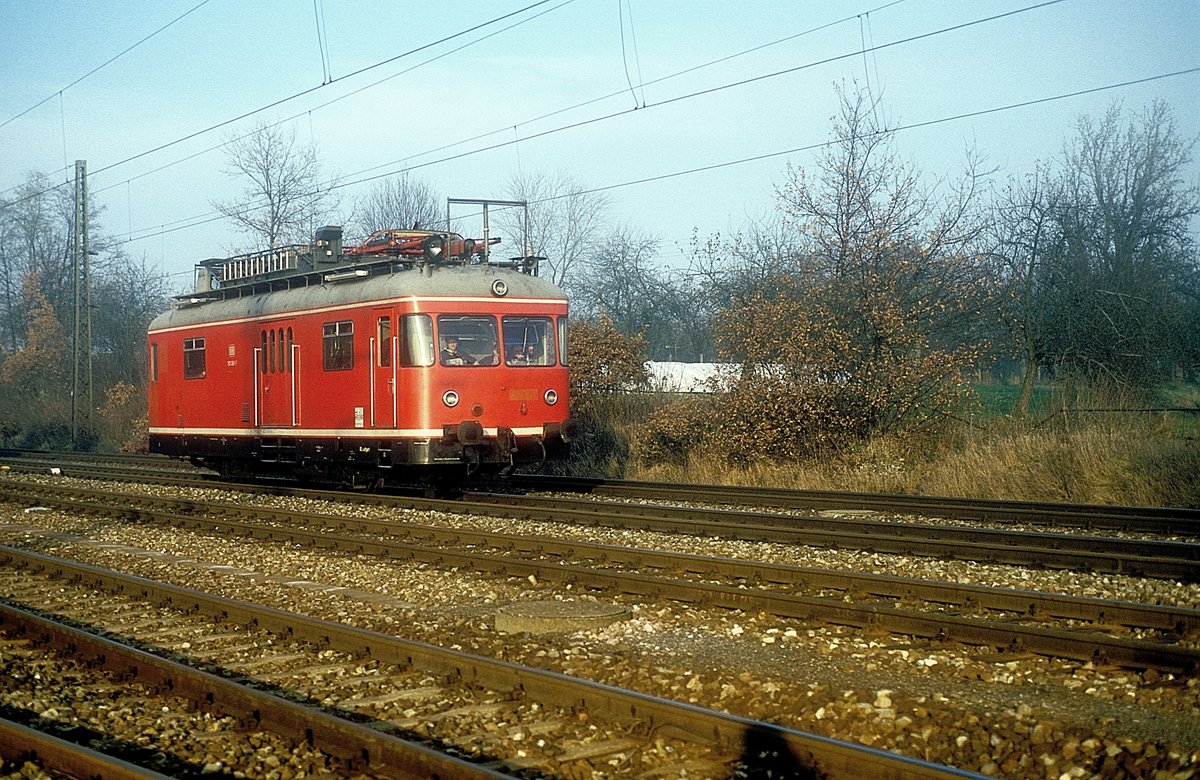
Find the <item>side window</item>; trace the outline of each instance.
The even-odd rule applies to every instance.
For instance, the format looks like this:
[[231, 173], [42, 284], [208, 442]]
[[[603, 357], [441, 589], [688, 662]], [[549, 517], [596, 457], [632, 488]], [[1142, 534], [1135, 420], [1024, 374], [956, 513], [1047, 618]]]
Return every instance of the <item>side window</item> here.
[[268, 370], [271, 374], [276, 372], [276, 334], [274, 330], [268, 332], [269, 347], [268, 348]]
[[568, 316], [563, 316], [558, 319], [558, 337], [559, 345], [560, 363], [564, 366], [568, 366]]
[[152, 382], [158, 382], [158, 342], [151, 343], [150, 366], [150, 378]]
[[267, 371], [267, 362], [268, 358], [267, 347], [267, 333], [264, 329], [260, 334], [261, 340], [259, 355], [259, 372], [265, 374]]
[[344, 370], [349, 370], [353, 368], [353, 323], [348, 320], [323, 324], [323, 366], [325, 371]]
[[286, 333], [286, 351], [285, 355], [286, 369], [289, 373], [293, 371], [293, 346], [294, 344], [292, 327], [288, 327]]
[[556, 361], [556, 348], [557, 336], [553, 322], [550, 317], [527, 317], [509, 316], [503, 318], [504, 350], [506, 364], [512, 366], [542, 366], [553, 365]]
[[392, 351], [391, 340], [391, 316], [384, 316], [377, 319], [377, 363], [379, 367], [389, 367], [391, 364], [391, 355]]
[[465, 315], [439, 315], [438, 320], [438, 333], [441, 364], [447, 366], [462, 366], [475, 365], [486, 366], [498, 364], [500, 355], [496, 321], [493, 316]]
[[206, 355], [204, 338], [184, 339], [184, 379], [191, 379], [204, 378], [206, 374]]
[[400, 328], [399, 357], [400, 365], [408, 367], [423, 367], [432, 366], [434, 362], [433, 328], [431, 317], [425, 314], [412, 314], [401, 317], [399, 322]]

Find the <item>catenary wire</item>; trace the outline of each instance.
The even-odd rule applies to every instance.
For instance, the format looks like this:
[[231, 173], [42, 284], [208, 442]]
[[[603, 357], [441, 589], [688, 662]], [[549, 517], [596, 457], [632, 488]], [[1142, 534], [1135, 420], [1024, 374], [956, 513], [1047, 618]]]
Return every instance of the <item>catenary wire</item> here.
[[[292, 121], [308, 113], [320, 110], [428, 64], [457, 52], [554, 11], [574, 0], [566, 0], [559, 4], [408, 68], [346, 93], [316, 106], [305, 112], [297, 113], [265, 126], [269, 128]], [[361, 175], [379, 169], [404, 163], [409, 160], [449, 149], [522, 127], [564, 113], [615, 97], [624, 93], [622, 89], [541, 115], [497, 130], [492, 130], [392, 161], [368, 167], [349, 175]], [[657, 84], [776, 45], [855, 19], [853, 15], [811, 28], [645, 82], [638, 82], [641, 87]], [[125, 184], [149, 176], [208, 153], [219, 150], [228, 144], [228, 140], [125, 179]], [[877, 11], [906, 2], [908, 0], [893, 0], [870, 11]], [[93, 190], [93, 194], [100, 194], [120, 183]], [[241, 140], [252, 135], [253, 131], [232, 140]]]
[[[562, 114], [622, 95], [627, 91], [623, 88], [618, 90], [555, 110], [512, 125], [478, 134], [474, 136], [410, 155], [404, 158], [368, 167], [349, 175], [361, 175], [378, 169], [402, 164], [417, 158], [511, 131]], [[731, 54], [674, 72], [639, 84], [642, 88], [662, 83], [712, 66], [811, 34], [856, 19], [853, 15], [830, 22]], [[871, 10], [877, 11], [908, 1], [906, 0], [894, 0]]]
[[[663, 99], [637, 107], [623, 109], [560, 126], [524, 136], [522, 140], [527, 141], [602, 122], [639, 111], [661, 107], [790, 74], [827, 64], [859, 56], [858, 50], [779, 70]], [[911, 36], [874, 47], [872, 52], [925, 39], [1060, 3], [1066, 0], [1048, 0], [1048, 1], [1007, 12]], [[339, 184], [338, 188], [376, 180], [406, 171], [451, 161], [512, 145], [515, 141], [505, 140], [496, 143], [459, 153]], [[374, 170], [389, 165], [385, 164], [365, 170]], [[361, 171], [350, 176], [367, 172]]]
[[[1151, 82], [1164, 79], [1200, 73], [1200, 66], [1187, 69], [1024, 101], [917, 122], [913, 122], [876, 131], [873, 135], [902, 132], [1059, 101]], [[586, 189], [533, 201], [531, 205], [579, 195], [605, 191], [655, 182], [760, 161], [776, 157], [823, 148], [837, 142], [830, 140], [712, 164]], [[146, 235], [113, 243], [122, 244], [147, 239], [212, 222], [221, 219], [222, 215], [211, 213], [175, 221], [178, 226], [156, 232], [154, 228], [146, 228]], [[435, 164], [441, 161], [435, 161], [412, 167], [417, 168]], [[352, 182], [334, 186], [343, 187], [362, 182]]]
[[59, 90], [19, 113], [0, 124], [0, 129], [39, 107], [66, 90], [71, 88], [123, 56], [183, 19], [205, 5], [212, 0], [202, 0], [198, 4], [161, 27], [76, 79]]
[[[284, 118], [248, 132], [131, 177], [126, 182], [134, 181], [162, 171], [181, 163], [223, 148], [230, 143], [248, 138], [262, 129], [268, 129], [282, 125], [351, 97], [385, 82], [411, 72], [419, 68], [444, 58], [550, 13], [574, 1], [575, 0], [562, 0], [558, 4], [482, 36], [424, 60], [400, 71], [360, 87], [299, 113]], [[119, 183], [93, 190], [93, 194], [99, 194], [120, 184]], [[452, 145], [469, 142], [470, 139]]]
[[236, 116], [219, 122], [176, 139], [130, 156], [98, 169], [95, 173], [101, 173], [216, 130], [332, 85], [347, 80], [396, 61], [520, 14], [542, 5], [552, 2], [552, 0], [538, 0], [527, 6], [411, 49], [405, 52], [364, 67], [342, 76], [330, 79], [327, 83], [313, 86]]
[[[860, 52], [850, 52], [817, 61], [658, 101], [641, 108], [662, 106], [694, 97], [713, 93], [813, 67], [818, 65], [858, 56]], [[329, 183], [328, 190], [340, 189], [361, 184], [413, 170], [460, 159], [480, 153], [505, 147], [517, 143], [516, 139], [505, 141], [389, 171], [348, 181]], [[1031, 10], [1059, 3], [1064, 0], [1050, 0], [1046, 2], [916, 35], [876, 46], [872, 51], [891, 47], [968, 27]], [[626, 109], [564, 125], [526, 136], [521, 140], [530, 140], [600, 122], [630, 113], [639, 109]], [[1190, 72], [1184, 71], [1132, 81], [1091, 90], [1096, 91], [1135, 84]], [[770, 153], [765, 157], [778, 156], [802, 149]], [[1084, 91], [1063, 96], [1069, 97], [1088, 93]], [[208, 214], [194, 217], [198, 219], [206, 218]], [[719, 164], [714, 167], [722, 167], [727, 164]], [[670, 174], [658, 178], [670, 178]]]
[[[338, 83], [462, 36], [554, 1], [550, 0], [540, 0], [510, 13], [502, 15], [410, 50], [309, 88], [184, 136], [136, 154], [90, 172], [88, 177], [108, 171], [138, 159], [174, 146], [334, 84]], [[575, 0], [562, 0], [551, 8], [496, 32], [502, 32], [569, 4]], [[59, 188], [65, 184], [58, 184], [14, 201], [0, 204], [0, 208], [35, 198]], [[222, 147], [223, 143], [150, 171], [155, 172]], [[414, 69], [410, 68], [353, 91], [339, 99], [347, 97]], [[420, 64], [431, 62], [466, 47], [461, 46], [438, 57], [434, 57]], [[269, 126], [274, 126], [301, 116], [314, 109], [310, 109]], [[317, 109], [323, 108], [339, 100], [335, 99], [320, 105]], [[469, 46], [492, 36], [488, 35], [474, 41]], [[18, 189], [21, 185], [16, 185], [0, 193]]]

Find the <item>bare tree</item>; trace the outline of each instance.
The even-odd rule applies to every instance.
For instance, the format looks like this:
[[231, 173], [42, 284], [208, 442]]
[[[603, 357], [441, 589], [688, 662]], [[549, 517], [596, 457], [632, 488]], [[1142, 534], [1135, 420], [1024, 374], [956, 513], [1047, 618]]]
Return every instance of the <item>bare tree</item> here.
[[[1197, 335], [1192, 318], [1187, 307], [1195, 307], [1198, 260], [1190, 222], [1200, 213], [1200, 188], [1183, 182], [1184, 171], [1191, 161], [1194, 141], [1181, 140], [1169, 107], [1165, 103], [1155, 102], [1142, 115], [1127, 123], [1119, 105], [1114, 105], [1099, 123], [1089, 117], [1080, 117], [1077, 137], [1068, 145], [1064, 159], [1064, 207], [1057, 212], [1065, 240], [1054, 270], [1059, 282], [1049, 303], [1048, 352], [1059, 369], [1085, 378], [1104, 378], [1131, 385], [1144, 385], [1163, 375], [1164, 364], [1193, 352]], [[1179, 330], [1182, 323], [1193, 322], [1192, 329]]]
[[[73, 187], [51, 185], [44, 175], [33, 172], [11, 200], [0, 205], [0, 436], [20, 439], [30, 446], [71, 444], [70, 403], [71, 334], [74, 312], [71, 247], [74, 227]], [[167, 306], [166, 282], [160, 271], [129, 262], [118, 243], [105, 233], [99, 218], [102, 211], [92, 203], [90, 213], [90, 246], [97, 253], [91, 264], [92, 300], [92, 353], [97, 398], [119, 383], [132, 388], [145, 386], [147, 357], [145, 334], [149, 320]], [[130, 406], [145, 409], [145, 394], [139, 391], [130, 396]]]
[[377, 185], [355, 206], [354, 231], [363, 237], [375, 230], [394, 228], [410, 228], [437, 229], [445, 222], [444, 200], [436, 194], [428, 183], [412, 177], [406, 172], [399, 176], [385, 180]]
[[649, 323], [662, 286], [654, 262], [659, 243], [657, 238], [626, 225], [614, 229], [598, 242], [580, 265], [572, 286], [582, 315], [595, 315], [605, 313], [618, 323], [637, 329]]
[[576, 181], [564, 175], [527, 174], [512, 178], [508, 190], [508, 199], [526, 201], [529, 205], [529, 247], [521, 246], [524, 239], [523, 214], [514, 209], [500, 213], [497, 218], [503, 230], [508, 233], [512, 243], [508, 244], [514, 254], [531, 254], [544, 256], [551, 281], [561, 286], [569, 286], [572, 273], [593, 248], [604, 227], [605, 216], [611, 200], [602, 193], [588, 192]]
[[232, 138], [225, 147], [227, 157], [225, 171], [229, 176], [247, 181], [238, 199], [225, 202], [213, 202], [213, 206], [244, 232], [271, 246], [308, 241], [316, 227], [326, 222], [337, 205], [333, 193], [333, 182], [323, 179], [315, 146], [298, 143], [294, 128], [260, 121], [252, 132]]
[[0, 325], [3, 329], [3, 343], [10, 350], [22, 346], [31, 298], [26, 289], [31, 282], [61, 319], [65, 320], [73, 305], [69, 248], [72, 238], [74, 211], [72, 200], [73, 190], [68, 186], [52, 186], [48, 178], [40, 172], [31, 172], [8, 203], [0, 204], [0, 234], [4, 239], [0, 247], [0, 304], [3, 308]]
[[698, 233], [692, 236], [689, 275], [693, 277], [715, 311], [725, 308], [729, 302], [753, 290], [760, 290], [774, 279], [800, 270], [800, 249], [794, 227], [787, 224], [777, 211], [769, 215], [750, 219], [743, 228], [730, 235], [713, 234], [702, 240]]
[[1019, 183], [1010, 182], [995, 203], [991, 223], [991, 256], [997, 292], [995, 309], [999, 324], [1008, 334], [1012, 348], [1023, 361], [1021, 390], [1015, 413], [1021, 417], [1028, 413], [1039, 368], [1045, 359], [1048, 309], [1056, 277], [1052, 270], [1063, 250], [1064, 238], [1060, 217], [1063, 206], [1062, 181], [1052, 173], [1048, 164], [1039, 164], [1035, 171]]
[[720, 321], [716, 340], [725, 355], [744, 365], [737, 387], [726, 399], [725, 433], [731, 452], [750, 457], [765, 450], [784, 456], [804, 456], [896, 430], [937, 427], [957, 404], [962, 369], [974, 359], [975, 345], [964, 335], [985, 291], [983, 269], [971, 246], [979, 229], [974, 210], [980, 184], [973, 168], [941, 199], [920, 186], [916, 171], [898, 160], [891, 147], [891, 134], [876, 126], [872, 107], [859, 95], [844, 96], [834, 144], [818, 160], [814, 177], [789, 167], [790, 177], [778, 193], [779, 203], [794, 227], [801, 261], [796, 270], [734, 302]]

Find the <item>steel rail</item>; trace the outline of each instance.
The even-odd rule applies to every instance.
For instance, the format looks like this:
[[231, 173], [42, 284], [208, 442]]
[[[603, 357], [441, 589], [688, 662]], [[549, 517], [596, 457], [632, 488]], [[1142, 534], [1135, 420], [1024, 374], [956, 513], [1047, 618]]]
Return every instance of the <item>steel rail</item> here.
[[984, 621], [950, 615], [925, 613], [886, 605], [847, 604], [840, 599], [792, 595], [691, 580], [682, 580], [553, 563], [533, 562], [482, 553], [460, 552], [444, 548], [310, 532], [287, 527], [203, 520], [195, 517], [177, 516], [174, 524], [225, 531], [238, 529], [250, 538], [296, 543], [400, 560], [413, 560], [508, 576], [527, 577], [619, 591], [633, 595], [751, 611], [761, 611], [793, 619], [812, 620], [972, 645], [981, 645], [1075, 660], [1140, 668], [1154, 668], [1177, 673], [1190, 673], [1200, 669], [1200, 649], [1073, 631], [1028, 626], [1004, 621]]
[[[55, 736], [6, 719], [0, 719], [0, 758], [19, 764], [32, 760], [41, 769], [51, 775], [81, 778], [103, 778], [107, 780], [171, 780], [170, 776], [162, 774]], [[6, 624], [8, 607], [0, 606], [0, 627]]]
[[[314, 513], [287, 511], [287, 524], [329, 529], [433, 542], [446, 547], [482, 546], [541, 555], [569, 557], [585, 556], [633, 567], [646, 566], [684, 571], [695, 575], [818, 590], [833, 589], [864, 596], [893, 599], [915, 599], [962, 608], [1007, 612], [1031, 617], [1076, 620], [1158, 630], [1188, 637], [1200, 631], [1200, 610], [1178, 607], [958, 583], [944, 583], [914, 578], [854, 572], [685, 553], [668, 552], [551, 537], [484, 532], [404, 521], [382, 520]], [[145, 517], [174, 525], [187, 524], [194, 515], [207, 514], [270, 519], [278, 517], [278, 510], [253, 508], [227, 502], [146, 496], [137, 500], [160, 511], [147, 510]], [[60, 489], [51, 498], [85, 510], [92, 506], [93, 494], [85, 489]], [[116, 512], [134, 511], [123, 494], [109, 505]], [[175, 516], [175, 512], [186, 512], [188, 520]]]
[[[1083, 504], [900, 494], [881, 494], [819, 490], [681, 483], [657, 483], [626, 480], [528, 475], [513, 475], [498, 485], [507, 489], [515, 487], [531, 490], [584, 493], [634, 499], [668, 499], [690, 503], [745, 504], [807, 510], [852, 509], [1007, 523], [1019, 523], [1048, 528], [1072, 527], [1087, 530], [1111, 530], [1200, 537], [1200, 509]], [[0, 449], [0, 459], [21, 463], [33, 460], [61, 464], [64, 459], [95, 460], [110, 464], [114, 461], [158, 467], [166, 471], [186, 471], [192, 468], [178, 460], [156, 455], [123, 454], [91, 456], [87, 453], [62, 453], [7, 449]], [[67, 466], [85, 473], [92, 466]], [[215, 481], [210, 474], [206, 481]]]
[[464, 514], [616, 528], [659, 531], [739, 540], [798, 544], [817, 547], [957, 559], [1002, 564], [1141, 576], [1190, 582], [1200, 581], [1200, 560], [1196, 559], [1200, 545], [1174, 543], [1148, 548], [1157, 554], [1138, 555], [1146, 547], [1123, 549], [1105, 538], [1105, 551], [1072, 548], [1071, 542], [1079, 543], [1080, 537], [1060, 536], [1047, 548], [1036, 533], [1005, 540], [1003, 536], [991, 536], [992, 541], [974, 541], [965, 538], [945, 539], [939, 535], [940, 527], [930, 527], [915, 536], [892, 529], [892, 523], [879, 523], [847, 530], [830, 527], [813, 528], [780, 524], [777, 519], [766, 525], [753, 522], [757, 517], [731, 512], [721, 521], [665, 517], [650, 513], [636, 516], [633, 524], [627, 515], [611, 513], [606, 505], [591, 509], [558, 508], [552, 502], [542, 506], [474, 501], [457, 501], [395, 496], [383, 497], [301, 489], [279, 488], [270, 492], [322, 500]]
[[[1150, 667], [1178, 673], [1200, 669], [1200, 649], [1092, 633], [1030, 626], [1004, 621], [987, 621], [937, 613], [925, 613], [890, 605], [848, 604], [841, 599], [788, 594], [686, 579], [682, 580], [554, 562], [522, 560], [503, 555], [303, 530], [295, 527], [296, 513], [262, 508], [240, 508], [226, 504], [167, 499], [175, 511], [148, 510], [122, 504], [106, 504], [66, 498], [50, 499], [58, 504], [215, 533], [237, 533], [247, 538], [278, 541], [400, 560], [411, 560], [509, 576], [521, 576], [614, 590], [640, 596], [776, 614], [785, 617], [875, 629], [926, 638], [1025, 651], [1041, 655], [1140, 668]], [[736, 573], [746, 579], [787, 571], [788, 567], [703, 558], [595, 545], [591, 549], [631, 565], [678, 567], [681, 560], [694, 564], [709, 576]], [[258, 517], [286, 516], [289, 522], [267, 525], [197, 516], [198, 511]], [[585, 547], [584, 543], [532, 540], [517, 542], [522, 547], [539, 552], [552, 547], [565, 551]], [[484, 544], [490, 535], [449, 532], [451, 536]], [[1194, 614], [1178, 614], [1174, 623], [1194, 627], [1198, 617]], [[429, 534], [426, 529], [414, 529], [414, 535]], [[186, 507], [188, 514], [176, 513]]]
[[[443, 511], [620, 528], [630, 527], [628, 517], [637, 518], [637, 528], [744, 540], [788, 543], [906, 555], [919, 555], [1013, 565], [1088, 571], [1200, 582], [1200, 544], [1193, 543], [959, 527], [807, 516], [798, 518], [775, 513], [592, 501], [572, 502], [568, 499], [498, 494], [475, 495], [483, 500], [467, 501], [379, 495], [303, 488], [292, 485], [236, 485], [236, 489], [247, 492], [297, 496], [331, 501]], [[163, 476], [154, 480], [136, 474], [140, 481], [213, 487], [212, 479], [184, 480]], [[66, 467], [80, 476], [98, 476], [92, 467]]]
[[[891, 523], [869, 523], [821, 518], [820, 527], [789, 525], [781, 515], [737, 511], [649, 507], [589, 501], [583, 509], [563, 508], [552, 500], [524, 502], [508, 497], [484, 501], [468, 501], [368, 494], [260, 484], [234, 488], [253, 493], [300, 497], [334, 502], [585, 525], [660, 531], [752, 541], [801, 544], [810, 546], [959, 559], [1003, 564], [1099, 572], [1188, 581], [1200, 581], [1200, 544], [1113, 539], [1109, 537], [1055, 535], [1047, 540], [1046, 534]], [[1080, 543], [1095, 539], [1102, 550], [1076, 549]], [[636, 526], [630, 525], [629, 516], [637, 520]], [[722, 520], [703, 519], [715, 515]]]
[[[810, 515], [798, 516], [759, 511], [670, 506], [494, 493], [468, 493], [470, 501], [376, 495], [304, 488], [292, 484], [236, 484], [235, 489], [247, 492], [294, 495], [325, 500], [530, 519], [629, 528], [628, 522], [616, 518], [637, 518], [639, 528], [755, 541], [790, 542], [814, 546], [909, 555], [922, 555], [1012, 565], [1078, 570], [1200, 582], [1200, 543], [1074, 535], [1028, 531], [878, 521]], [[157, 483], [213, 487], [213, 478], [181, 479], [163, 474], [155, 480], [139, 473], [135, 479]], [[65, 467], [78, 476], [113, 477], [112, 472], [85, 466]], [[498, 513], [485, 507], [489, 505], [516, 507], [513, 511]]]
[[46, 576], [69, 579], [84, 585], [149, 601], [169, 604], [174, 609], [194, 611], [349, 653], [368, 656], [379, 662], [447, 674], [494, 690], [517, 691], [538, 700], [557, 702], [621, 721], [641, 723], [651, 732], [663, 728], [702, 742], [739, 749], [749, 736], [765, 735], [788, 748], [806, 767], [829, 779], [873, 777], [895, 780], [931, 780], [935, 778], [982, 778], [982, 775], [713, 710], [546, 671], [284, 611], [0, 545], [0, 564], [28, 567]]
[[1188, 536], [1200, 536], [1200, 510], [1183, 508], [1135, 507], [947, 497], [697, 484], [640, 482], [631, 480], [595, 479], [530, 475], [513, 475], [506, 484], [531, 490], [573, 492], [639, 499], [663, 499], [720, 504], [744, 504], [799, 509], [856, 509], [907, 514], [929, 515], [959, 519], [1036, 524], [1051, 528], [1074, 527], [1099, 530], [1141, 531]]
[[[295, 745], [306, 744], [344, 760], [363, 771], [385, 771], [391, 776], [416, 780], [438, 777], [466, 780], [501, 779], [509, 776], [359, 724], [195, 668], [32, 613], [0, 601], [0, 629], [31, 634], [37, 642], [75, 658], [84, 658], [107, 669], [131, 677], [150, 686], [186, 698], [197, 707], [235, 716], [244, 723], [285, 736]], [[16, 554], [11, 548], [0, 547], [0, 555], [9, 565], [29, 567], [94, 583], [105, 580], [103, 570], [69, 565], [64, 561], [29, 553]], [[115, 577], [106, 581], [125, 591], [140, 589], [138, 583], [128, 580], [120, 584]], [[102, 771], [74, 775], [80, 777], [122, 777]], [[64, 761], [71, 748], [59, 749]]]
[[[488, 494], [484, 500], [455, 500], [356, 493], [281, 485], [236, 485], [237, 490], [338, 502], [591, 525], [619, 528], [631, 527], [627, 518], [635, 517], [639, 529], [757, 541], [777, 542], [908, 555], [921, 555], [1006, 564], [1110, 573], [1200, 582], [1200, 544], [1017, 531], [815, 517], [794, 518], [774, 513], [591, 501], [578, 503], [553, 498]], [[200, 483], [212, 488], [211, 480]]]
[[101, 463], [111, 468], [117, 464], [124, 464], [137, 469], [144, 468], [176, 473], [184, 472], [201, 473], [191, 464], [165, 455], [130, 453], [107, 453], [61, 452], [0, 448], [0, 461], [12, 465], [27, 465], [33, 463], [61, 466], [64, 461], [82, 461], [78, 465], [84, 468], [98, 468], [86, 464], [90, 462]]
[[809, 514], [800, 515], [758, 511], [668, 506], [582, 499], [577, 500], [536, 496], [516, 496], [504, 493], [468, 493], [472, 501], [514, 506], [524, 512], [531, 507], [550, 508], [554, 510], [602, 511], [615, 516], [671, 520], [717, 526], [750, 524], [791, 530], [802, 524], [805, 530], [842, 532], [928, 541], [934, 540], [957, 544], [966, 543], [998, 547], [1011, 546], [1057, 551], [1084, 546], [1091, 552], [1134, 558], [1171, 558], [1200, 561], [1200, 544], [1162, 540], [957, 526], [923, 524], [910, 522], [865, 520], [849, 517], [827, 517]]

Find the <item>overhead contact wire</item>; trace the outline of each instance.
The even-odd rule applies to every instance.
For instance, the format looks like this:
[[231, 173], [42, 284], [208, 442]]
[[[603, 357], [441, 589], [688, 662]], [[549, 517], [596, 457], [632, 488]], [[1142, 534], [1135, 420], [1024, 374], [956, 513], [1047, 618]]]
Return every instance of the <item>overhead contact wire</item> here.
[[60, 95], [64, 91], [76, 85], [178, 22], [205, 5], [212, 0], [203, 0], [187, 11], [161, 27], [76, 79], [64, 87], [14, 116], [0, 124], [0, 129], [39, 107], [53, 98], [56, 94]]

